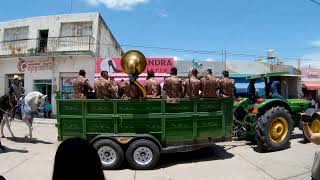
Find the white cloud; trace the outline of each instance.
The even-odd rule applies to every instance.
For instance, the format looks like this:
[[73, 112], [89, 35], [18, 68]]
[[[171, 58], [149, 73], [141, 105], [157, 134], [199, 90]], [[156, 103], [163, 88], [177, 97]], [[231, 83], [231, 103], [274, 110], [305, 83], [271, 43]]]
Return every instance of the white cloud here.
[[162, 9], [157, 12], [157, 13], [160, 18], [165, 18], [169, 17], [169, 15], [167, 11], [168, 10]]
[[102, 4], [106, 6], [107, 8], [117, 10], [131, 10], [135, 7], [140, 4], [147, 3], [150, 1], [148, 0], [86, 0], [89, 4], [94, 5]]
[[314, 41], [310, 41], [309, 44], [310, 46], [315, 47], [320, 47], [320, 40], [312, 40]]
[[180, 57], [176, 56], [175, 56], [172, 58], [176, 61], [184, 60]]

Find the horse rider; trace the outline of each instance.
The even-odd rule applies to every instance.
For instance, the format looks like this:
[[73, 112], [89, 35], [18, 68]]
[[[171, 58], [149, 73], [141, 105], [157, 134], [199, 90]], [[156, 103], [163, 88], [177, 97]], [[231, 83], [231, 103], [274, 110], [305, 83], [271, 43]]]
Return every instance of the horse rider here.
[[201, 81], [197, 78], [198, 72], [198, 70], [194, 68], [193, 70], [192, 68], [191, 75], [190, 73], [189, 78], [184, 80], [183, 86], [183, 90], [185, 97], [192, 98], [200, 98], [200, 90], [202, 91], [201, 85]]
[[213, 98], [217, 97], [217, 92], [220, 88], [221, 84], [221, 81], [217, 78], [216, 78], [212, 75], [212, 71], [213, 70], [209, 69], [204, 72], [204, 76], [201, 80], [202, 92], [202, 97], [207, 98]]
[[14, 96], [14, 99], [15, 97], [17, 103], [14, 108], [12, 113], [11, 118], [12, 119], [14, 118], [17, 110], [18, 110], [20, 118], [23, 118], [21, 117], [20, 108], [23, 101], [23, 97], [25, 92], [25, 90], [21, 82], [21, 77], [18, 75], [14, 75], [14, 77], [12, 83], [10, 85], [9, 94]]
[[112, 98], [112, 96], [114, 92], [110, 81], [108, 80], [109, 76], [107, 71], [102, 71], [101, 74], [101, 78], [98, 80], [96, 82], [94, 86], [95, 91], [98, 99], [108, 99]]
[[21, 82], [21, 77], [17, 75], [14, 75], [13, 82], [11, 83], [9, 93], [16, 96], [18, 98], [22, 97], [24, 95], [25, 91], [23, 86]]
[[89, 81], [86, 77], [86, 73], [83, 69], [79, 71], [79, 77], [75, 79], [74, 78], [73, 84], [74, 88], [73, 99], [87, 99], [88, 95], [89, 95], [89, 91], [92, 91], [93, 89], [91, 85], [90, 86]]
[[145, 86], [147, 94], [147, 98], [160, 98], [161, 92], [160, 82], [159, 81], [155, 79], [155, 74], [153, 70], [147, 72], [147, 77], [148, 75], [146, 82], [145, 81]]
[[176, 103], [180, 101], [180, 97], [181, 99], [183, 96], [183, 83], [181, 79], [177, 76], [177, 69], [178, 68], [175, 67], [171, 68], [170, 77], [166, 78], [163, 86], [163, 90], [165, 93], [165, 97], [167, 102], [170, 103]]
[[229, 72], [227, 70], [223, 70], [225, 71], [222, 71], [222, 77], [223, 75], [221, 86], [221, 90], [220, 95], [221, 93], [224, 98], [229, 98], [234, 97], [235, 86], [235, 82], [234, 80], [229, 78]]

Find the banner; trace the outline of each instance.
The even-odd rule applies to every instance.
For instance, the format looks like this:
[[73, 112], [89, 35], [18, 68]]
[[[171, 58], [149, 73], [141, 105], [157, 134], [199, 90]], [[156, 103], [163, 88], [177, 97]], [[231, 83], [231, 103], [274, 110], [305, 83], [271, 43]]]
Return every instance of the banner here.
[[[161, 73], [170, 74], [170, 69], [175, 66], [174, 59], [172, 58], [147, 58], [147, 66], [144, 72], [145, 73], [148, 71], [152, 70], [156, 73]], [[122, 68], [121, 65], [121, 58], [117, 57], [119, 58], [98, 58], [96, 61], [96, 73], [101, 73], [102, 70], [107, 71], [110, 73], [108, 74], [117, 73], [124, 73]]]

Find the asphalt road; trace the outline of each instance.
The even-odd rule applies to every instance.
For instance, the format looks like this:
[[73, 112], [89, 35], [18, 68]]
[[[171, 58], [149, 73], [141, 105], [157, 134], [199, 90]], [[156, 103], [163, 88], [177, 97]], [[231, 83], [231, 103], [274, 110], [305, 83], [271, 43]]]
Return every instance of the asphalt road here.
[[[297, 179], [300, 180], [310, 179], [310, 169], [312, 165], [315, 150], [319, 147], [310, 143], [306, 144], [302, 142], [301, 130], [296, 129], [294, 133], [290, 148], [282, 151], [269, 153], [260, 153], [255, 146], [246, 141], [228, 142], [220, 143], [212, 147], [192, 152], [171, 154], [162, 155], [159, 164], [155, 170], [143, 171], [139, 171], [131, 170], [129, 166], [125, 163], [120, 170], [110, 171], [104, 171], [107, 180], [113, 180], [121, 179], [132, 180], [148, 180], [152, 179], [157, 180], [206, 180], [232, 179], [261, 180], [293, 180]], [[17, 138], [3, 138], [1, 143], [7, 147], [7, 151], [0, 153], [0, 174], [8, 180], [23, 180], [27, 179], [34, 180], [47, 180], [51, 178], [54, 160], [55, 152], [59, 144], [57, 141], [57, 130], [55, 127], [54, 120], [38, 119], [34, 125], [34, 134], [35, 140], [31, 142], [24, 137], [28, 130], [25, 124], [18, 121], [13, 122], [12, 127], [13, 131]], [[11, 136], [5, 128], [5, 135], [9, 137]]]

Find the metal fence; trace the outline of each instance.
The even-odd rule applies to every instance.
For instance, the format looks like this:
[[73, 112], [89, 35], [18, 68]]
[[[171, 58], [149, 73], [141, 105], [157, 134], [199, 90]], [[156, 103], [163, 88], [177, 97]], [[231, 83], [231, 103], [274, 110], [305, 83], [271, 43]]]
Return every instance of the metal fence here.
[[71, 37], [51, 37], [44, 39], [31, 39], [19, 40], [0, 42], [0, 56], [4, 56], [30, 54], [40, 54], [44, 53], [65, 52], [80, 52], [87, 51], [96, 52], [96, 46], [95, 39], [91, 36], [73, 36]]

